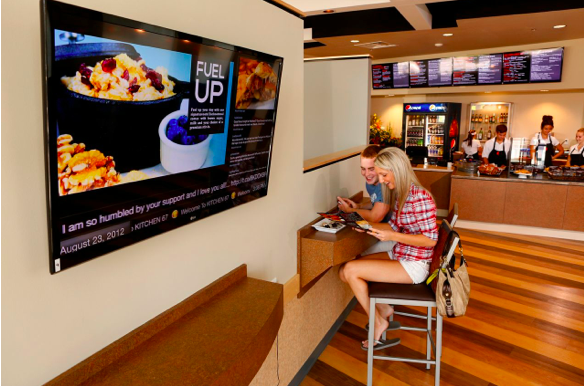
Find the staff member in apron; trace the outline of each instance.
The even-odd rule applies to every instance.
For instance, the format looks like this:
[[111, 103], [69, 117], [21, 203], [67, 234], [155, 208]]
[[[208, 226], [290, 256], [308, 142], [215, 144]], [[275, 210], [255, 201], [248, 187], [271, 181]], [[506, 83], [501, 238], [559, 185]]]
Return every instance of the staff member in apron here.
[[[553, 131], [554, 125], [552, 116], [544, 115], [542, 119], [541, 128], [541, 132], [532, 138], [530, 145], [531, 145], [531, 158], [533, 159], [535, 154], [537, 159], [541, 158], [545, 149], [545, 156], [544, 163], [545, 167], [552, 166], [553, 160], [563, 155], [564, 154], [564, 150], [557, 139], [550, 134]], [[558, 150], [558, 154], [554, 156], [556, 148]]]
[[495, 164], [498, 166], [502, 166], [507, 165], [508, 161], [508, 157], [510, 149], [510, 143], [509, 139], [506, 139], [507, 129], [506, 125], [498, 125], [496, 128], [496, 136], [492, 139], [486, 142], [484, 148], [482, 155], [483, 157], [483, 162], [486, 164]]
[[570, 148], [568, 156], [568, 160], [565, 166], [579, 166], [584, 167], [584, 128], [582, 128], [577, 131], [576, 135], [576, 139], [577, 143]]
[[473, 128], [469, 132], [468, 137], [463, 141], [462, 146], [465, 154], [464, 157], [466, 159], [470, 159], [481, 160], [480, 155], [482, 148], [480, 142], [476, 138], [475, 140], [476, 132]]

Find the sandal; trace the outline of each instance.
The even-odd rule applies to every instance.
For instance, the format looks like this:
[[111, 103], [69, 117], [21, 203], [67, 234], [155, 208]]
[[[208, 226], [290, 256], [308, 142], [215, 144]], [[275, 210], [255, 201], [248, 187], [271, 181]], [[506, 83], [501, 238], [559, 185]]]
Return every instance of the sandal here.
[[[375, 340], [375, 345], [373, 346], [373, 350], [380, 350], [398, 345], [402, 342], [399, 338], [393, 338], [395, 339], [381, 340]], [[365, 347], [362, 342], [361, 347], [364, 351], [368, 351], [368, 347]]]

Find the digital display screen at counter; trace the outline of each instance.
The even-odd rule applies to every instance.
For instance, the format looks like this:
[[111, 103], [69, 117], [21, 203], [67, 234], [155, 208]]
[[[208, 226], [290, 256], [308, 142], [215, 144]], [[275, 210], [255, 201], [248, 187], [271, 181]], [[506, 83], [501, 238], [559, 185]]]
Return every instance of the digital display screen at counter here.
[[531, 52], [530, 82], [557, 82], [561, 81], [563, 54], [563, 48], [555, 48], [553, 49], [548, 49], [532, 51]]
[[502, 84], [561, 82], [564, 47], [546, 49], [470, 56], [416, 60], [406, 62], [379, 64], [372, 64], [372, 79], [373, 89], [438, 87]]
[[478, 56], [469, 56], [467, 57], [457, 57], [453, 58], [453, 85], [457, 86], [460, 85], [476, 85], [478, 81]]
[[503, 54], [491, 54], [489, 55], [480, 55], [478, 59], [478, 84], [498, 84], [502, 83], [503, 59]]
[[409, 62], [400, 62], [398, 63], [393, 63], [393, 88], [409, 88]]
[[410, 87], [414, 88], [415, 87], [428, 87], [428, 60], [418, 60], [416, 61], [410, 61]]
[[393, 85], [392, 82], [392, 69], [393, 65], [391, 63], [387, 64], [378, 64], [372, 65], [372, 73], [373, 89], [391, 89]]
[[428, 82], [430, 87], [448, 86], [452, 86], [452, 66], [452, 58], [442, 58], [440, 59], [436, 59], [428, 60]]
[[530, 68], [530, 52], [512, 52], [504, 54], [503, 83], [525, 83], [529, 82]]

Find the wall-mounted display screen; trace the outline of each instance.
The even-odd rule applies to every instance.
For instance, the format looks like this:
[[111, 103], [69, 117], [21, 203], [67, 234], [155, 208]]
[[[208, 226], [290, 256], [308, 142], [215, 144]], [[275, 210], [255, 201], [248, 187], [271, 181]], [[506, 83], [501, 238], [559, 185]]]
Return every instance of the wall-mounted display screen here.
[[409, 62], [400, 62], [398, 63], [393, 63], [392, 67], [394, 68], [392, 73], [393, 77], [393, 88], [409, 88]]
[[480, 55], [478, 58], [478, 84], [498, 84], [502, 83], [503, 59], [503, 54], [491, 54], [489, 55]]
[[476, 85], [478, 81], [478, 56], [469, 56], [465, 57], [453, 57], [453, 85], [457, 86], [462, 85]]
[[530, 74], [530, 82], [557, 82], [561, 81], [563, 54], [563, 48], [553, 48], [551, 49], [547, 49], [531, 51]]
[[422, 60], [415, 60], [408, 62], [381, 64], [372, 64], [373, 89], [435, 87], [522, 83], [561, 82], [564, 47], [546, 49], [471, 56]]
[[530, 52], [524, 51], [520, 52], [512, 52], [503, 54], [503, 83], [525, 83], [529, 82], [530, 70]]
[[428, 60], [428, 82], [430, 87], [448, 86], [452, 86], [452, 77], [453, 73], [452, 68], [452, 58], [442, 58], [440, 59], [436, 59]]
[[44, 4], [43, 33], [46, 90], [44, 97], [45, 109], [50, 248], [50, 272], [55, 273], [96, 257], [266, 195], [267, 191], [282, 65], [282, 58], [57, 2], [48, 1]]
[[393, 85], [392, 78], [392, 69], [393, 65], [390, 63], [386, 64], [378, 64], [372, 65], [372, 73], [373, 89], [391, 89]]
[[416, 61], [410, 61], [410, 87], [414, 88], [415, 87], [428, 87], [428, 60], [418, 60]]

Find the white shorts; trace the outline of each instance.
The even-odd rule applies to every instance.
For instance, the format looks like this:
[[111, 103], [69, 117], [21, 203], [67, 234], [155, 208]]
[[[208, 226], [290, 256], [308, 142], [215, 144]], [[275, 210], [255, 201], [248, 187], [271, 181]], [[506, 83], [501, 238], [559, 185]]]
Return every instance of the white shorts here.
[[[419, 261], [413, 260], [400, 260], [401, 265], [411, 278], [414, 284], [421, 283], [428, 278], [431, 260], [423, 260]], [[394, 241], [379, 241], [360, 255], [364, 256], [376, 253], [386, 252], [391, 260], [396, 260], [393, 255], [393, 248], [397, 242]]]

